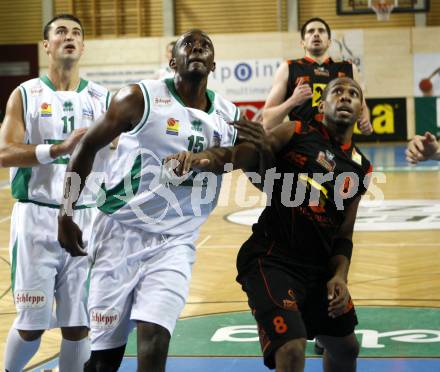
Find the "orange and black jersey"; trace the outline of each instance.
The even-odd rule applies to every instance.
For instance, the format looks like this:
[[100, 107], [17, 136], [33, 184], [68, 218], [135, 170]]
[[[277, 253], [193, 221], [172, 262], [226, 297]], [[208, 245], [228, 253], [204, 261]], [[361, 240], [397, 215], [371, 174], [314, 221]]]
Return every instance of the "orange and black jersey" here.
[[253, 235], [250, 240], [253, 244], [245, 244], [240, 251], [237, 263], [239, 271], [244, 270], [256, 257], [269, 256], [281, 262], [312, 269], [327, 270], [329, 260], [333, 255], [333, 241], [345, 217], [345, 208], [357, 197], [365, 193], [368, 186], [371, 164], [363, 154], [352, 143], [342, 146], [334, 141], [323, 124], [318, 122], [304, 123], [296, 120], [294, 134], [288, 143], [276, 156], [276, 170], [280, 177], [274, 181], [272, 195], [268, 194], [268, 204], [262, 213], [258, 221], [253, 227]]
[[322, 117], [319, 113], [318, 108], [321, 98], [321, 94], [329, 82], [335, 78], [344, 77], [348, 77], [353, 78], [353, 67], [351, 63], [346, 61], [339, 62], [335, 62], [330, 58], [327, 59], [320, 65], [314, 60], [308, 57], [296, 60], [288, 60], [289, 72], [286, 95], [286, 99], [290, 97], [300, 81], [302, 80], [304, 84], [309, 84], [313, 93], [311, 100], [307, 100], [301, 105], [294, 108], [289, 114], [290, 120], [301, 120], [307, 122], [313, 120], [321, 121]]

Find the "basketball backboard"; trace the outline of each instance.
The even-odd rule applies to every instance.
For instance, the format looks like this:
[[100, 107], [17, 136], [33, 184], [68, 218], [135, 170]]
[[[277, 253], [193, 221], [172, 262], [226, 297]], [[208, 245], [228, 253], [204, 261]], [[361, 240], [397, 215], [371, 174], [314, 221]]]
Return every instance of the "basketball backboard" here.
[[[358, 0], [337, 0], [337, 14], [340, 15], [370, 14], [374, 14], [371, 4], [380, 1]], [[394, 4], [393, 13], [404, 13], [425, 12], [429, 11], [430, 4], [430, 0], [387, 0], [387, 2]]]

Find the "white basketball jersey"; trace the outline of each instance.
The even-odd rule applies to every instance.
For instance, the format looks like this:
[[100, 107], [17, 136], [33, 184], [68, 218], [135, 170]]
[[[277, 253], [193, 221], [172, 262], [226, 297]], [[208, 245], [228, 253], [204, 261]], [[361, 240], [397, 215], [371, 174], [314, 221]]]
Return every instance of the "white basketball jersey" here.
[[205, 220], [216, 204], [221, 184], [221, 176], [210, 175], [205, 179], [203, 173], [193, 173], [181, 183], [170, 182], [162, 172], [162, 160], [172, 154], [183, 151], [199, 152], [214, 146], [231, 146], [235, 141], [236, 129], [228, 123], [239, 118], [239, 110], [235, 105], [208, 89], [207, 94], [210, 107], [207, 112], [185, 106], [177, 93], [172, 78], [160, 81], [145, 80], [138, 83], [144, 95], [145, 108], [142, 120], [134, 129], [121, 135], [108, 177], [105, 202], [100, 206], [100, 210], [123, 223], [131, 225], [153, 233], [164, 233], [176, 235], [196, 230]]
[[[88, 127], [100, 116], [106, 111], [110, 97], [109, 91], [100, 85], [82, 79], [76, 91], [57, 91], [48, 77], [44, 76], [24, 82], [19, 87], [23, 101], [25, 129], [25, 143], [34, 144], [55, 144], [60, 143], [66, 139], [75, 128]], [[64, 156], [56, 159], [51, 163], [27, 168], [11, 168], [10, 176], [12, 193], [13, 197], [23, 202], [32, 202], [43, 205], [58, 207], [61, 202], [63, 191], [63, 183], [67, 164], [70, 156]], [[91, 199], [83, 196], [77, 205], [83, 204], [81, 200]]]

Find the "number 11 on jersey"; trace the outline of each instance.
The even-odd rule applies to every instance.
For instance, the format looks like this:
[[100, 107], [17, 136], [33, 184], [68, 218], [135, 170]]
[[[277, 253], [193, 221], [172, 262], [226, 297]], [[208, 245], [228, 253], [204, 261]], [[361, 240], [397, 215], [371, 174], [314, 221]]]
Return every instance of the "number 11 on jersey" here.
[[62, 117], [63, 123], [63, 133], [69, 133], [73, 131], [74, 129], [74, 116], [69, 117], [65, 116]]

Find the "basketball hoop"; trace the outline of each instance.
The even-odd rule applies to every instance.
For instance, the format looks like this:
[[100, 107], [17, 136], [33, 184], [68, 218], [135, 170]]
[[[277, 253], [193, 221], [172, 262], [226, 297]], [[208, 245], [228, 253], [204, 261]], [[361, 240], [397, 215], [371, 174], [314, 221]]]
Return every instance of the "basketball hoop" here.
[[385, 0], [380, 0], [376, 2], [373, 4], [372, 0], [369, 0], [369, 7], [373, 9], [373, 10], [376, 14], [378, 22], [379, 21], [389, 21], [390, 17], [390, 15], [395, 6], [395, 4], [389, 3]]

